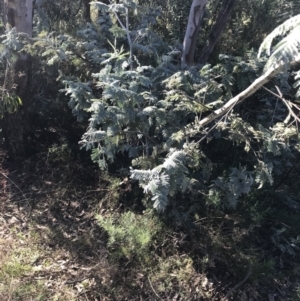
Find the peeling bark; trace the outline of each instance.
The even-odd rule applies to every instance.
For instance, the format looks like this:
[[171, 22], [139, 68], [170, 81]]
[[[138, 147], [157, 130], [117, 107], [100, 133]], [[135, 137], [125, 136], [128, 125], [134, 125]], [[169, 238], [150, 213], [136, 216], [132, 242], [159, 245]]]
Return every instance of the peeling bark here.
[[183, 45], [183, 49], [182, 53], [181, 62], [182, 66], [190, 66], [193, 64], [196, 44], [197, 39], [201, 25], [201, 23], [205, 9], [208, 0], [193, 0], [190, 11], [188, 21], [188, 23], [184, 40]]
[[218, 41], [227, 22], [231, 14], [233, 8], [235, 4], [236, 0], [225, 0], [222, 7], [218, 17], [209, 35], [207, 44], [202, 50], [201, 55], [199, 61], [199, 63], [204, 64], [207, 62]]

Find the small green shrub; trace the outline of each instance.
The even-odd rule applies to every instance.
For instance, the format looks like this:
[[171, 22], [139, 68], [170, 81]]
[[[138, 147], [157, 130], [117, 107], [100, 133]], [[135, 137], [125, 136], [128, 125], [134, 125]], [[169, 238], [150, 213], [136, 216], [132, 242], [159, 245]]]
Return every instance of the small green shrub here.
[[107, 232], [109, 237], [108, 241], [108, 245], [116, 251], [115, 253], [125, 257], [130, 258], [133, 256], [142, 257], [145, 253], [146, 249], [149, 247], [154, 236], [158, 233], [161, 228], [161, 225], [159, 221], [155, 216], [145, 215], [138, 215], [131, 212], [126, 212], [119, 216], [106, 217], [99, 215], [97, 217], [100, 226]]
[[72, 161], [72, 152], [69, 146], [65, 143], [64, 143], [60, 145], [56, 144], [53, 144], [48, 150], [48, 161], [55, 162], [64, 162], [66, 163]]
[[196, 300], [202, 300], [202, 292], [201, 285], [199, 285], [202, 281], [202, 277], [205, 278], [204, 276], [196, 272], [193, 265], [194, 265], [193, 259], [191, 257], [184, 255], [176, 255], [166, 258], [160, 258], [158, 263], [153, 269], [149, 276], [152, 284], [158, 294], [166, 296], [170, 294], [176, 294], [182, 298], [179, 300], [189, 300], [191, 292], [192, 291], [194, 297], [199, 298]]
[[8, 276], [13, 278], [14, 277], [19, 277], [22, 275], [26, 274], [27, 272], [31, 272], [32, 269], [31, 266], [24, 264], [20, 263], [22, 262], [9, 262], [5, 265], [2, 267], [2, 271], [0, 274], [0, 279]]

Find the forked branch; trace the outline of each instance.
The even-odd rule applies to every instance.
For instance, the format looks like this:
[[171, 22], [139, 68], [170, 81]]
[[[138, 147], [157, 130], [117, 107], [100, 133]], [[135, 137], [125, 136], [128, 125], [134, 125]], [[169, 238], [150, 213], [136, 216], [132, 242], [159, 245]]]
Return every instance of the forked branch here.
[[[209, 124], [213, 121], [219, 118], [228, 112], [236, 106], [236, 105], [249, 97], [262, 87], [283, 70], [288, 66], [285, 62], [281, 62], [268, 70], [262, 75], [253, 82], [250, 86], [223, 105], [222, 107], [214, 111], [208, 116], [198, 121], [197, 124], [198, 127], [203, 127]], [[300, 55], [295, 58], [295, 60], [290, 63], [288, 67], [295, 64], [300, 63]]]
[[279, 94], [277, 94], [274, 92], [270, 90], [265, 87], [262, 87], [271, 94], [278, 98], [279, 99], [284, 103], [287, 108], [289, 112], [288, 116], [287, 117], [284, 122], [285, 123], [287, 124], [290, 119], [291, 115], [297, 123], [300, 122], [300, 119], [294, 111], [293, 108], [294, 108], [300, 112], [300, 107], [290, 101], [285, 99], [282, 94], [278, 87], [276, 85], [276, 88]]

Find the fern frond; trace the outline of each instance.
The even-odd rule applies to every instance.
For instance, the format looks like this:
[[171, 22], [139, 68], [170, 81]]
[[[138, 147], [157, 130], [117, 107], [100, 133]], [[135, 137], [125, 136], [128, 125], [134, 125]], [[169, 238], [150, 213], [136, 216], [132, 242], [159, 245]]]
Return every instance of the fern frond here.
[[274, 47], [274, 51], [268, 61], [265, 67], [265, 70], [269, 68], [275, 63], [282, 62], [287, 63], [292, 62], [295, 58], [295, 57], [299, 56], [300, 38], [300, 26], [296, 28], [288, 35], [288, 36], [283, 39]]
[[294, 30], [295, 28], [300, 26], [300, 15], [295, 15], [297, 16], [292, 17], [276, 28], [267, 36], [261, 45], [259, 49], [258, 55], [258, 59], [260, 57], [263, 51], [266, 51], [269, 56], [271, 51], [271, 46], [274, 39], [278, 37], [283, 36]]

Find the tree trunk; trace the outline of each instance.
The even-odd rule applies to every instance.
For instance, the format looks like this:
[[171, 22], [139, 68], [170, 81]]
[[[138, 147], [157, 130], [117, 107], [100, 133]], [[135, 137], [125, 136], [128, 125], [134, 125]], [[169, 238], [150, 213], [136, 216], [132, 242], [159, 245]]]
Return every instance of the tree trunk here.
[[217, 43], [226, 24], [231, 14], [233, 8], [235, 4], [236, 0], [225, 0], [222, 7], [218, 17], [209, 35], [207, 44], [202, 50], [200, 58], [199, 63], [204, 64], [207, 62], [214, 48]]
[[[5, 140], [9, 153], [9, 156], [13, 159], [24, 156], [26, 149], [26, 132], [29, 127], [28, 108], [30, 104], [30, 89], [29, 89], [31, 65], [31, 58], [26, 54], [20, 54], [16, 63], [12, 66], [8, 67], [5, 80], [4, 89], [9, 92], [10, 91], [16, 94], [16, 96], [20, 98], [22, 102], [22, 106], [13, 114], [5, 113], [2, 123], [2, 127]], [[32, 37], [32, 24], [33, 0], [4, 0], [4, 23], [7, 28], [12, 27], [16, 28], [17, 31], [27, 33], [29, 37]]]
[[193, 0], [190, 11], [188, 21], [188, 23], [184, 40], [183, 44], [183, 48], [181, 60], [181, 63], [183, 67], [192, 65], [194, 61], [194, 58], [196, 43], [204, 13], [206, 5], [208, 1], [209, 0]]
[[17, 32], [22, 32], [27, 33], [31, 38], [32, 36], [32, 22], [33, 4], [33, 0], [4, 0], [4, 25], [8, 24], [12, 27], [16, 28]]
[[90, 23], [91, 23], [91, 11], [90, 0], [83, 0], [84, 8], [84, 12], [85, 20]]

